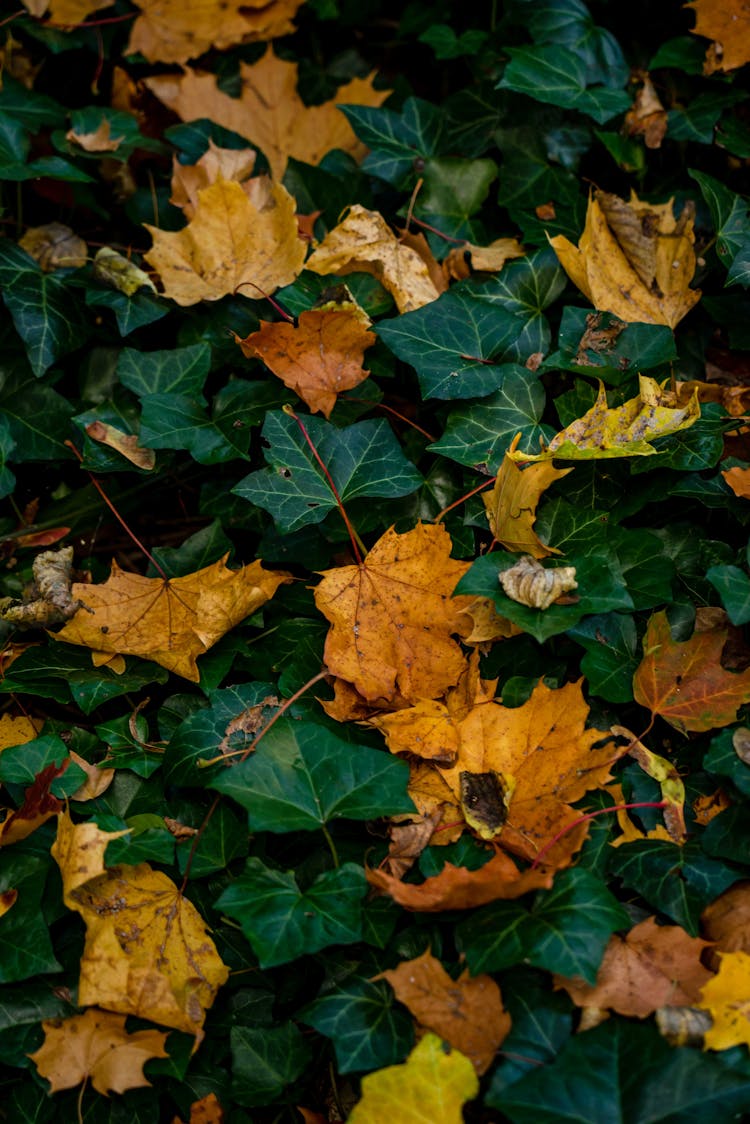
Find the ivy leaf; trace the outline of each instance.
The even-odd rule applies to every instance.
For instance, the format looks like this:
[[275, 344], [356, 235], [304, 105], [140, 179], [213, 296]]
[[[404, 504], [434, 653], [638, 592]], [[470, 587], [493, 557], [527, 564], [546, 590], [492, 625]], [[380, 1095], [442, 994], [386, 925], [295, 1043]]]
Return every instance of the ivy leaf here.
[[418, 200], [416, 212], [423, 220], [440, 229], [442, 234], [458, 239], [463, 238], [473, 242], [484, 237], [484, 226], [479, 222], [472, 219], [486, 198], [491, 184], [498, 175], [497, 163], [490, 159], [467, 159], [459, 157], [443, 157], [426, 160], [423, 173], [424, 189]]
[[524, 257], [514, 260], [486, 283], [467, 281], [467, 289], [476, 299], [511, 313], [517, 320], [517, 339], [504, 357], [524, 363], [532, 354], [547, 351], [550, 337], [549, 326], [543, 312], [561, 293], [567, 281], [553, 251], [546, 248]]
[[397, 1001], [393, 990], [382, 980], [373, 981], [355, 977], [338, 986], [334, 992], [320, 997], [302, 1009], [299, 1016], [301, 1020], [332, 1040], [339, 1071], [343, 1073], [375, 1069], [401, 1061], [412, 1045], [414, 1037], [411, 1017]]
[[[746, 203], [739, 194], [734, 193], [713, 177], [696, 170], [691, 170], [690, 175], [698, 184], [709, 208], [716, 232], [716, 246], [719, 257], [728, 269], [730, 274], [727, 279], [728, 284], [735, 280], [739, 280], [747, 273], [742, 265], [750, 247], [750, 220]], [[732, 275], [735, 260], [739, 254], [743, 254], [739, 274]]]
[[547, 102], [567, 108], [575, 109], [591, 117], [599, 124], [603, 124], [618, 114], [626, 111], [630, 104], [629, 96], [623, 91], [600, 86], [589, 88], [590, 76], [589, 68], [580, 56], [568, 48], [556, 45], [539, 45], [508, 49], [511, 60], [498, 87], [526, 94], [538, 101]]
[[512, 1019], [511, 1031], [503, 1044], [503, 1056], [493, 1072], [485, 1101], [491, 1105], [502, 1104], [506, 1090], [527, 1072], [537, 1073], [539, 1066], [551, 1063], [572, 1033], [573, 1020], [568, 999], [559, 993], [551, 993], [543, 984], [539, 973], [523, 967], [517, 967], [503, 981], [503, 1001]]
[[140, 440], [145, 447], [156, 449], [184, 449], [199, 463], [205, 465], [220, 464], [239, 457], [245, 457], [244, 453], [229, 442], [220, 428], [208, 417], [205, 400], [178, 394], [147, 394], [142, 399], [142, 412], [140, 432]]
[[14, 888], [18, 895], [14, 905], [0, 919], [0, 982], [6, 983], [35, 978], [45, 973], [60, 971], [61, 967], [54, 954], [50, 936], [41, 909], [42, 894], [49, 865], [47, 860], [30, 854], [17, 853], [12, 847], [0, 853], [0, 894]]
[[[270, 512], [280, 533], [288, 533], [310, 523], [320, 522], [336, 505], [336, 499], [295, 418], [285, 413], [275, 411], [268, 414], [263, 427], [263, 437], [270, 447], [266, 455], [273, 466], [250, 474], [231, 489], [234, 493]], [[308, 417], [304, 424], [316, 449], [332, 478], [342, 502], [362, 496], [396, 497], [410, 494], [423, 483], [422, 477], [404, 455], [386, 420], [359, 422], [340, 430], [322, 419]]]
[[563, 310], [558, 339], [559, 350], [545, 360], [545, 368], [551, 370], [564, 369], [587, 375], [594, 375], [612, 385], [618, 385], [638, 372], [660, 366], [677, 358], [673, 330], [665, 325], [637, 323], [627, 324], [610, 313], [589, 311], [568, 306]]
[[290, 832], [314, 830], [336, 818], [362, 820], [414, 810], [407, 793], [408, 765], [368, 746], [353, 746], [339, 739], [326, 728], [308, 721], [302, 722], [284, 718], [269, 729], [251, 756], [212, 779], [208, 787], [232, 798], [248, 810], [248, 823], [252, 831]]
[[439, 108], [422, 99], [411, 97], [405, 100], [400, 113], [387, 109], [345, 104], [338, 107], [346, 116], [360, 141], [370, 149], [362, 164], [363, 170], [397, 186], [416, 170], [416, 162], [438, 154], [444, 129], [444, 116]]
[[232, 1055], [232, 1096], [238, 1104], [246, 1106], [265, 1106], [281, 1097], [285, 1088], [303, 1072], [311, 1058], [311, 1047], [294, 1023], [286, 1022], [279, 1026], [258, 1028], [243, 1026], [233, 1026], [230, 1031], [230, 1043]]
[[350, 862], [321, 874], [302, 892], [292, 871], [273, 870], [257, 858], [249, 858], [243, 873], [227, 887], [216, 902], [216, 908], [238, 920], [263, 969], [294, 960], [334, 944], [351, 944], [362, 938], [362, 902], [368, 891], [368, 885], [362, 868]]
[[584, 647], [586, 653], [581, 661], [581, 671], [584, 675], [592, 692], [610, 702], [630, 702], [633, 697], [631, 680], [637, 666], [637, 633], [633, 616], [613, 612], [605, 614], [588, 616], [566, 631], [569, 636]]
[[727, 565], [717, 565], [709, 568], [706, 572], [706, 578], [716, 589], [732, 624], [738, 626], [746, 624], [750, 619], [750, 580], [746, 572], [735, 566]]
[[136, 395], [165, 394], [200, 395], [211, 366], [211, 347], [205, 343], [198, 343], [187, 347], [156, 351], [141, 351], [125, 347], [118, 356], [117, 372], [119, 381]]

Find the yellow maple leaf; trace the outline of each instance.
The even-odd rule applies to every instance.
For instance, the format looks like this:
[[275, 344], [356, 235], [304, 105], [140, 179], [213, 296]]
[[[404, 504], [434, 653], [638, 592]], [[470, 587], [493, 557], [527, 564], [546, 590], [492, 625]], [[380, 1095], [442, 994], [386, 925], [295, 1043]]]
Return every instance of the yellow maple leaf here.
[[16, 716], [7, 713], [0, 716], [0, 751], [9, 747], [24, 744], [34, 739], [41, 730], [43, 724], [40, 720], [21, 715]]
[[265, 206], [253, 201], [237, 182], [221, 180], [198, 192], [198, 205], [194, 216], [184, 229], [167, 232], [144, 223], [154, 242], [145, 259], [160, 275], [166, 296], [182, 306], [193, 305], [202, 300], [216, 300], [244, 289], [244, 295], [256, 299], [292, 282], [301, 270], [307, 246], [298, 238], [294, 199], [281, 184], [268, 184]]
[[127, 1015], [136, 1015], [201, 1037], [206, 1009], [211, 1006], [219, 987], [227, 980], [229, 970], [222, 962], [198, 912], [166, 875], [145, 863], [104, 868], [103, 859], [107, 841], [121, 833], [102, 833], [92, 823], [74, 826], [65, 813], [58, 820], [58, 837], [51, 850], [63, 878], [63, 898], [67, 907], [81, 915], [86, 925], [86, 939], [81, 964], [78, 997], [80, 1005], [95, 1005]]
[[82, 1014], [63, 1019], [42, 1020], [45, 1042], [38, 1050], [28, 1055], [35, 1064], [39, 1075], [49, 1080], [52, 1093], [73, 1087], [90, 1079], [94, 1089], [105, 1096], [110, 1091], [122, 1093], [130, 1089], [151, 1085], [142, 1072], [144, 1063], [150, 1059], [169, 1057], [165, 1047], [167, 1034], [151, 1028], [130, 1033], [125, 1030], [126, 1016], [89, 1008]]
[[693, 219], [689, 206], [675, 221], [671, 200], [664, 204], [642, 203], [633, 192], [629, 203], [607, 193], [598, 192], [589, 200], [585, 226], [577, 248], [561, 234], [549, 240], [569, 277], [598, 310], [610, 312], [626, 322], [643, 322], [676, 326], [700, 298], [700, 291], [688, 288], [695, 270]]
[[423, 1124], [426, 1120], [443, 1124], [463, 1124], [462, 1104], [478, 1095], [479, 1082], [471, 1061], [457, 1050], [453, 1049], [432, 1033], [428, 1033], [420, 1041], [403, 1064], [386, 1067], [362, 1078], [362, 1097], [349, 1115], [349, 1124], [381, 1124], [389, 1120], [405, 1124]]
[[520, 435], [516, 436], [505, 456], [491, 491], [484, 493], [482, 497], [491, 531], [495, 539], [510, 552], [530, 554], [536, 560], [561, 551], [543, 543], [532, 529], [536, 516], [536, 509], [542, 494], [551, 484], [569, 473], [572, 469], [559, 470], [547, 463], [531, 465], [523, 470], [519, 469], [512, 456], [517, 447]]
[[182, 75], [165, 75], [145, 79], [145, 85], [166, 105], [186, 121], [207, 117], [216, 123], [245, 137], [266, 156], [275, 179], [281, 180], [289, 157], [310, 164], [318, 164], [325, 154], [336, 147], [359, 159], [367, 152], [336, 104], [379, 106], [389, 95], [389, 90], [375, 90], [372, 85], [374, 73], [364, 79], [356, 78], [339, 88], [334, 99], [321, 105], [306, 106], [297, 93], [297, 64], [278, 58], [270, 47], [256, 64], [240, 63], [239, 75], [241, 86], [239, 97], [230, 97], [218, 88], [216, 75], [185, 69]]
[[438, 298], [440, 291], [431, 277], [428, 265], [416, 250], [398, 240], [380, 214], [357, 204], [350, 207], [347, 215], [324, 239], [306, 262], [306, 269], [321, 275], [367, 272], [375, 276], [392, 295], [400, 312], [416, 310]]
[[112, 5], [115, 0], [23, 0], [24, 5], [31, 15], [37, 18], [42, 18], [49, 8], [48, 16], [51, 21], [57, 24], [71, 27], [84, 22], [88, 16]]
[[696, 1005], [711, 1012], [713, 1024], [705, 1033], [705, 1046], [710, 1049], [721, 1050], [743, 1043], [750, 1047], [750, 955], [743, 951], [722, 953], [718, 973], [703, 987], [700, 1001]]
[[554, 458], [573, 460], [583, 460], [652, 455], [659, 451], [650, 443], [655, 439], [676, 433], [692, 426], [701, 417], [697, 390], [685, 405], [678, 405], [674, 392], [663, 388], [651, 377], [639, 375], [639, 395], [618, 407], [608, 408], [604, 384], [600, 382], [597, 400], [588, 412], [554, 436], [540, 454], [527, 454], [517, 450], [505, 454], [513, 460], [523, 462], [544, 461]]
[[292, 33], [295, 29], [292, 20], [304, 0], [225, 0], [219, 10], [215, 0], [134, 0], [141, 12], [134, 24], [126, 53], [140, 52], [149, 62], [180, 63], [199, 56], [213, 46], [221, 50], [237, 44], [268, 40]]
[[193, 218], [196, 212], [199, 200], [198, 195], [200, 191], [220, 180], [235, 181], [245, 185], [243, 189], [252, 198], [247, 183], [252, 175], [258, 153], [250, 147], [238, 150], [221, 148], [209, 138], [209, 147], [194, 165], [181, 164], [175, 156], [173, 163], [170, 202], [181, 209], [187, 219]]
[[59, 640], [87, 647], [94, 651], [138, 656], [151, 660], [193, 682], [200, 680], [196, 659], [243, 619], [253, 613], [273, 595], [280, 584], [291, 580], [287, 573], [263, 569], [260, 560], [233, 572], [226, 567], [226, 558], [191, 574], [171, 579], [151, 578], [123, 571], [113, 561], [111, 575], [102, 585], [73, 584], [73, 595], [86, 605], [56, 635]]

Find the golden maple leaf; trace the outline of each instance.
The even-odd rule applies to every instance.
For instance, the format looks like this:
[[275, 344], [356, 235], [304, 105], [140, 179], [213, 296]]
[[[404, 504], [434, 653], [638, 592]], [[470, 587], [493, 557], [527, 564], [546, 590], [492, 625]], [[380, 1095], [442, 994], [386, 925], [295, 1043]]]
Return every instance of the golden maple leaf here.
[[292, 580], [287, 573], [263, 569], [260, 560], [235, 571], [226, 568], [226, 556], [212, 565], [190, 574], [171, 579], [151, 578], [123, 571], [113, 562], [110, 577], [101, 585], [73, 584], [73, 594], [86, 605], [56, 635], [59, 640], [87, 647], [95, 652], [138, 656], [151, 660], [193, 682], [200, 680], [196, 659], [236, 625], [271, 598], [280, 584]]
[[198, 912], [166, 875], [145, 863], [104, 868], [103, 857], [108, 840], [122, 833], [103, 833], [92, 824], [73, 825], [66, 812], [58, 819], [58, 837], [51, 850], [63, 878], [63, 899], [67, 907], [81, 915], [86, 925], [86, 939], [81, 964], [78, 998], [81, 1005], [99, 1005], [110, 1011], [139, 1016], [201, 1037], [206, 1009], [211, 1006], [218, 990], [230, 973], [222, 962]]
[[492, 1063], [496, 1052], [510, 1030], [512, 1018], [503, 1008], [500, 988], [489, 975], [470, 976], [467, 968], [455, 982], [429, 949], [416, 958], [400, 962], [396, 968], [383, 972], [374, 979], [385, 978], [391, 986], [398, 1000], [408, 1008], [421, 1027], [434, 1032], [470, 1059], [478, 1075], [482, 1075]]
[[626, 322], [647, 322], [675, 327], [700, 298], [700, 291], [688, 288], [695, 270], [695, 262], [692, 208], [687, 203], [678, 220], [674, 218], [671, 199], [665, 204], [644, 204], [633, 192], [629, 204], [611, 194], [597, 191], [589, 200], [584, 230], [577, 249], [565, 236], [559, 235], [549, 240], [568, 276], [598, 310], [610, 312]]
[[258, 185], [249, 190], [248, 184], [257, 158], [257, 152], [250, 147], [238, 150], [221, 148], [209, 138], [209, 147], [194, 165], [181, 164], [175, 156], [173, 163], [170, 202], [181, 209], [187, 220], [193, 219], [197, 209], [200, 191], [220, 180], [235, 181], [244, 185], [243, 189], [256, 206], [263, 207], [263, 201], [252, 200]]
[[372, 89], [373, 72], [367, 79], [356, 78], [339, 88], [334, 100], [315, 106], [306, 106], [297, 93], [297, 64], [278, 58], [270, 47], [256, 64], [240, 63], [241, 92], [239, 98], [231, 97], [218, 88], [216, 75], [184, 69], [183, 75], [165, 75], [145, 79], [145, 83], [159, 99], [185, 121], [208, 117], [216, 123], [245, 137], [265, 154], [276, 180], [281, 180], [289, 157], [310, 164], [318, 164], [325, 154], [334, 148], [344, 150], [359, 160], [366, 151], [336, 104], [381, 105], [391, 91]]
[[509, 551], [531, 555], [536, 560], [561, 551], [542, 543], [532, 528], [536, 517], [536, 509], [542, 494], [551, 484], [569, 473], [572, 469], [556, 469], [550, 464], [534, 464], [523, 470], [519, 469], [511, 455], [517, 447], [520, 434], [513, 441], [503, 460], [492, 490], [484, 493], [482, 497], [491, 531], [495, 539]]
[[705, 1034], [705, 1046], [710, 1049], [723, 1050], [743, 1043], [750, 1047], [750, 955], [744, 951], [722, 952], [718, 973], [703, 987], [700, 1000], [696, 1005], [710, 1012], [713, 1022]]
[[350, 207], [347, 215], [324, 239], [307, 261], [305, 268], [317, 274], [341, 274], [353, 272], [367, 272], [375, 276], [392, 295], [401, 313], [415, 310], [437, 299], [441, 291], [430, 276], [430, 271], [424, 259], [416, 250], [398, 240], [380, 214], [356, 204]]
[[84, 22], [88, 16], [112, 5], [115, 0], [23, 0], [24, 5], [31, 15], [37, 18], [43, 17], [49, 8], [48, 17], [54, 23], [71, 27]]
[[126, 1016], [91, 1008], [80, 1015], [42, 1021], [45, 1041], [37, 1051], [29, 1055], [41, 1076], [49, 1080], [51, 1093], [73, 1087], [90, 1079], [94, 1089], [105, 1096], [110, 1092], [122, 1093], [130, 1089], [151, 1085], [143, 1073], [143, 1063], [153, 1058], [169, 1057], [165, 1045], [167, 1034], [152, 1028], [129, 1033], [125, 1029]]
[[470, 565], [450, 558], [451, 538], [442, 525], [419, 524], [412, 530], [400, 535], [391, 528], [378, 540], [361, 565], [342, 567], [323, 572], [323, 579], [315, 590], [315, 604], [331, 623], [323, 657], [330, 673], [352, 684], [360, 696], [369, 701], [384, 706], [438, 696], [459, 680], [466, 662], [458, 643], [450, 637], [457, 629], [466, 598], [452, 598], [453, 589]]
[[404, 1124], [421, 1124], [425, 1121], [438, 1121], [442, 1124], [463, 1124], [462, 1104], [478, 1095], [479, 1083], [471, 1061], [457, 1050], [448, 1048], [434, 1033], [427, 1033], [410, 1053], [405, 1063], [391, 1066], [369, 1074], [361, 1080], [362, 1098], [354, 1107], [348, 1119], [350, 1124], [379, 1124], [391, 1120]]
[[204, 53], [212, 46], [220, 50], [242, 43], [264, 41], [290, 34], [295, 30], [293, 19], [304, 0], [227, 0], [218, 8], [215, 0], [134, 0], [141, 12], [133, 27], [126, 53], [140, 52], [149, 62], [183, 63]]
[[359, 317], [349, 310], [313, 310], [301, 312], [297, 326], [284, 322], [261, 322], [260, 329], [239, 342], [245, 356], [261, 358], [267, 367], [302, 398], [313, 413], [321, 411], [328, 419], [339, 394], [360, 384], [370, 373], [362, 367], [365, 349], [375, 344], [376, 336], [363, 325]]
[[685, 404], [678, 404], [677, 396], [670, 390], [663, 388], [651, 377], [639, 375], [639, 395], [616, 407], [608, 408], [605, 387], [600, 380], [597, 401], [587, 412], [553, 437], [540, 454], [528, 454], [518, 450], [507, 452], [506, 457], [523, 462], [545, 461], [555, 458], [573, 460], [583, 460], [652, 455], [660, 451], [650, 443], [657, 438], [674, 434], [692, 426], [701, 416], [697, 389]]
[[161, 277], [165, 295], [181, 306], [188, 306], [203, 300], [216, 300], [245, 288], [244, 295], [256, 299], [292, 282], [301, 270], [306, 251], [305, 243], [298, 238], [294, 199], [281, 184], [268, 184], [265, 206], [253, 201], [237, 182], [220, 180], [198, 192], [198, 204], [194, 217], [182, 231], [164, 231], [144, 223], [153, 240], [153, 246], [144, 258]]
[[704, 74], [709, 75], [717, 72], [724, 73], [738, 68], [750, 61], [750, 15], [744, 0], [692, 0], [684, 6], [695, 10], [696, 22], [690, 32], [714, 41], [708, 47], [704, 64]]

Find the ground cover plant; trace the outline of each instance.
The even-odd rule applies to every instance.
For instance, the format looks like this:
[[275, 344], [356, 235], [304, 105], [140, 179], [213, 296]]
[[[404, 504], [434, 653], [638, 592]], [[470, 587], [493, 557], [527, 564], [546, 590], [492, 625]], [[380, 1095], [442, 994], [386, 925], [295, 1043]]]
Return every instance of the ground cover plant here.
[[376, 0], [273, 0], [265, 5], [132, 0], [25, 0], [0, 19], [0, 333], [0, 660], [0, 1061], [3, 1119], [40, 1122], [499, 1122], [594, 1121], [731, 1121], [750, 1108], [750, 684], [748, 534], [750, 515], [750, 221], [748, 209], [750, 19], [738, 0], [662, 4], [534, 0], [476, 5]]

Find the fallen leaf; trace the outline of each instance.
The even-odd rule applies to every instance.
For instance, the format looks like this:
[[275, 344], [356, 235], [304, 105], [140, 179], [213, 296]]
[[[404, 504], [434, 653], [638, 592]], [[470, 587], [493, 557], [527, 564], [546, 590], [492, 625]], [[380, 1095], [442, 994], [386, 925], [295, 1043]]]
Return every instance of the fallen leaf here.
[[69, 813], [64, 810], [59, 814], [55, 844], [52, 845], [51, 852], [60, 870], [63, 883], [63, 895], [65, 900], [86, 883], [106, 873], [104, 862], [104, 855], [109, 842], [129, 834], [129, 829], [113, 832], [105, 832], [98, 828], [94, 822], [74, 823]]
[[526, 249], [514, 238], [505, 237], [497, 239], [487, 246], [480, 246], [468, 242], [451, 250], [443, 261], [443, 270], [446, 276], [458, 280], [466, 279], [473, 272], [499, 272], [507, 261], [524, 256]]
[[605, 1008], [626, 1016], [644, 1018], [663, 1006], [693, 1006], [699, 1001], [701, 989], [712, 975], [700, 962], [701, 953], [711, 942], [689, 936], [679, 925], [656, 925], [655, 918], [651, 917], [635, 926], [623, 937], [612, 935], [597, 974], [596, 986], [591, 986], [580, 980], [571, 980], [555, 975], [555, 987], [564, 989], [577, 1006]]
[[0, 715], [0, 753], [3, 749], [13, 746], [24, 744], [36, 738], [43, 728], [43, 721], [23, 715], [13, 715], [7, 713]]
[[700, 291], [688, 288], [695, 270], [692, 206], [687, 203], [678, 220], [674, 219], [671, 200], [664, 204], [643, 204], [633, 192], [629, 204], [610, 194], [597, 191], [589, 201], [584, 231], [577, 248], [561, 234], [549, 240], [569, 277], [598, 310], [610, 312], [625, 321], [664, 324], [674, 328], [700, 298]]
[[616, 407], [608, 408], [605, 386], [600, 380], [597, 400], [588, 412], [554, 436], [540, 454], [527, 454], [517, 450], [505, 454], [517, 462], [544, 461], [554, 458], [582, 460], [652, 455], [660, 451], [651, 444], [653, 440], [685, 430], [701, 418], [697, 390], [686, 405], [677, 406], [674, 392], [660, 386], [653, 378], [639, 375], [639, 395]]
[[293, 33], [295, 29], [293, 19], [304, 0], [225, 0], [220, 10], [209, 0], [135, 0], [140, 13], [134, 24], [126, 54], [140, 52], [150, 62], [183, 63], [204, 53], [212, 47], [222, 50], [240, 44], [269, 40]]
[[73, 585], [73, 594], [86, 605], [56, 634], [59, 640], [108, 653], [139, 656], [151, 660], [193, 682], [198, 682], [200, 677], [196, 659], [236, 625], [271, 598], [280, 584], [292, 579], [284, 572], [263, 570], [260, 560], [235, 571], [226, 568], [226, 557], [192, 574], [170, 579], [150, 578], [122, 571], [113, 560], [111, 576], [101, 585]]
[[38, 262], [43, 271], [52, 272], [57, 269], [82, 267], [88, 261], [88, 250], [86, 242], [69, 227], [61, 223], [53, 222], [41, 226], [28, 228], [18, 244]]
[[482, 497], [491, 531], [495, 539], [510, 552], [527, 554], [538, 560], [550, 554], [560, 554], [559, 550], [542, 542], [533, 530], [537, 506], [542, 495], [551, 484], [567, 475], [572, 469], [556, 469], [550, 463], [533, 464], [521, 470], [510, 455], [517, 449], [519, 437], [515, 437], [505, 456], [491, 491], [483, 493]]
[[167, 1034], [151, 1028], [130, 1033], [125, 1030], [126, 1016], [89, 1008], [82, 1014], [63, 1019], [42, 1020], [45, 1041], [38, 1050], [28, 1055], [35, 1064], [39, 1075], [49, 1080], [51, 1093], [71, 1088], [89, 1080], [96, 1091], [106, 1096], [110, 1090], [120, 1094], [130, 1089], [151, 1085], [143, 1074], [143, 1066], [149, 1059], [169, 1057], [165, 1045]]
[[349, 1124], [383, 1124], [387, 1121], [397, 1121], [401, 1124], [423, 1124], [427, 1121], [443, 1124], [463, 1124], [462, 1104], [478, 1095], [479, 1083], [473, 1065], [464, 1055], [446, 1045], [435, 1034], [427, 1033], [410, 1053], [405, 1063], [381, 1069], [362, 1078], [362, 1097], [349, 1115]]
[[25, 6], [32, 16], [41, 17], [47, 12], [50, 21], [66, 27], [72, 27], [85, 21], [89, 15], [111, 6], [114, 0], [23, 0]]
[[643, 135], [646, 148], [655, 149], [660, 148], [668, 127], [668, 116], [658, 96], [647, 71], [637, 71], [634, 76], [641, 83], [633, 105], [625, 116], [624, 127], [626, 133], [630, 136]]
[[324, 661], [331, 674], [347, 681], [367, 701], [387, 706], [400, 700], [399, 705], [438, 696], [457, 682], [466, 663], [458, 643], [451, 638], [466, 598], [452, 598], [453, 589], [470, 565], [450, 558], [451, 542], [449, 534], [441, 524], [419, 524], [412, 530], [400, 535], [391, 528], [375, 543], [362, 564], [326, 570], [314, 594], [317, 607], [331, 623], [324, 648]]
[[728, 638], [728, 628], [721, 626], [702, 628], [697, 625], [692, 637], [684, 642], [674, 642], [666, 613], [661, 611], [651, 615], [643, 642], [644, 656], [634, 675], [633, 686], [635, 700], [655, 715], [659, 715], [681, 733], [703, 731], [726, 726], [735, 721], [738, 708], [750, 700], [750, 670], [737, 673], [725, 670], [721, 664], [721, 655]]
[[546, 569], [536, 559], [529, 556], [523, 556], [512, 566], [499, 574], [499, 581], [507, 597], [528, 607], [546, 610], [564, 594], [578, 588], [575, 567], [557, 567]]
[[78, 612], [82, 603], [72, 596], [72, 577], [73, 547], [64, 547], [56, 551], [45, 551], [35, 556], [32, 566], [33, 584], [21, 600], [8, 597], [0, 599], [0, 618], [23, 628], [51, 627], [68, 620]]
[[522, 629], [498, 613], [493, 602], [489, 598], [475, 597], [466, 606], [461, 615], [466, 621], [465, 626], [462, 620], [458, 631], [465, 644], [483, 645], [501, 639], [505, 639], [522, 634]]
[[38, 774], [30, 786], [26, 788], [22, 805], [16, 810], [8, 812], [0, 825], [0, 846], [6, 846], [25, 839], [50, 818], [60, 812], [62, 806], [60, 800], [50, 793], [49, 788], [54, 779], [62, 774], [67, 766], [67, 760], [59, 766], [52, 763]]
[[671, 1046], [683, 1046], [703, 1048], [705, 1041], [705, 1034], [712, 1022], [710, 1014], [695, 1007], [664, 1007], [656, 1011], [655, 1016], [656, 1025], [660, 1033]]
[[421, 884], [406, 883], [382, 870], [366, 870], [367, 881], [375, 888], [388, 895], [398, 904], [409, 910], [420, 912], [436, 912], [474, 908], [493, 901], [515, 899], [533, 890], [551, 887], [553, 875], [549, 868], [520, 871], [508, 854], [499, 851], [490, 860], [476, 871], [446, 863], [440, 873], [427, 879]]
[[103, 118], [96, 130], [88, 133], [80, 134], [71, 129], [65, 134], [65, 139], [80, 147], [86, 152], [95, 153], [102, 153], [116, 151], [122, 142], [123, 137], [111, 137], [111, 123], [108, 119]]
[[696, 1005], [710, 1012], [713, 1022], [705, 1034], [705, 1045], [707, 1049], [722, 1050], [737, 1045], [744, 1044], [750, 1047], [750, 955], [742, 951], [722, 953], [718, 973], [703, 987], [701, 998]]
[[710, 956], [712, 967], [718, 968], [718, 955], [713, 953], [741, 951], [750, 954], [750, 881], [740, 881], [731, 886], [708, 905], [701, 916], [701, 927], [704, 934], [714, 945], [714, 951]]
[[746, 468], [741, 468], [736, 466], [726, 470], [722, 470], [721, 475], [737, 497], [750, 499], [750, 467]]
[[156, 455], [154, 450], [141, 447], [138, 442], [138, 437], [124, 432], [111, 425], [96, 420], [87, 424], [85, 428], [89, 437], [113, 449], [139, 468], [148, 471], [153, 469], [156, 461]]
[[404, 246], [414, 250], [426, 265], [431, 280], [439, 293], [447, 291], [449, 287], [449, 280], [444, 271], [443, 265], [436, 260], [430, 248], [428, 241], [423, 233], [415, 233], [409, 230], [399, 229], [398, 241]]
[[[208, 117], [215, 123], [240, 134], [263, 152], [269, 163], [275, 180], [282, 180], [288, 157], [316, 166], [331, 149], [341, 149], [359, 160], [366, 151], [336, 104], [379, 106], [389, 95], [390, 91], [373, 89], [374, 72], [365, 79], [356, 78], [339, 88], [333, 100], [317, 106], [306, 106], [297, 93], [297, 64], [278, 58], [270, 47], [256, 64], [240, 63], [239, 72], [241, 87], [239, 97], [230, 97], [219, 89], [216, 75], [193, 71], [186, 67], [181, 75], [165, 75], [144, 79], [148, 88], [184, 121]], [[215, 11], [212, 7], [212, 18], [215, 23]]]
[[150, 277], [130, 260], [109, 247], [105, 246], [99, 249], [94, 258], [93, 272], [96, 279], [108, 286], [122, 292], [127, 296], [133, 296], [140, 288], [147, 288], [156, 293], [156, 288]]
[[80, 803], [95, 799], [108, 789], [115, 776], [115, 770], [111, 768], [103, 768], [90, 763], [73, 750], [69, 751], [71, 760], [83, 770], [86, 775], [86, 779], [79, 788], [70, 794], [70, 799]]
[[396, 817], [392, 818], [388, 828], [389, 840], [388, 854], [381, 864], [381, 868], [397, 878], [402, 878], [419, 856], [430, 843], [442, 814], [439, 810], [428, 816], [421, 816], [404, 823], [398, 822]]
[[[191, 1104], [189, 1124], [222, 1124], [225, 1119], [224, 1110], [215, 1093], [210, 1093]], [[176, 1116], [171, 1124], [182, 1124]]]
[[193, 219], [198, 206], [200, 191], [220, 180], [234, 181], [242, 184], [251, 177], [257, 157], [256, 151], [251, 148], [239, 149], [227, 149], [219, 147], [209, 137], [209, 147], [194, 165], [181, 164], [175, 156], [173, 165], [170, 202], [181, 209], [187, 220]]
[[144, 258], [160, 275], [166, 296], [182, 306], [194, 305], [201, 300], [214, 300], [247, 289], [243, 295], [256, 299], [292, 282], [301, 270], [306, 251], [305, 245], [297, 236], [294, 199], [281, 184], [269, 184], [268, 205], [261, 208], [253, 203], [240, 185], [232, 181], [219, 181], [198, 192], [198, 206], [194, 217], [183, 230], [164, 231], [144, 223], [155, 244]]
[[396, 968], [382, 972], [376, 979], [385, 978], [393, 989], [398, 1000], [407, 1007], [421, 1026], [437, 1034], [456, 1049], [469, 1058], [479, 1076], [486, 1072], [494, 1059], [497, 1050], [511, 1029], [511, 1016], [503, 1009], [500, 988], [490, 976], [483, 974], [472, 978], [466, 969], [455, 982], [428, 948], [421, 956], [399, 963]]
[[732, 802], [728, 795], [722, 788], [718, 788], [712, 793], [699, 796], [693, 801], [692, 808], [694, 821], [701, 826], [706, 826], [718, 815], [731, 806]]
[[368, 210], [359, 204], [354, 204], [340, 223], [330, 231], [305, 264], [306, 269], [321, 275], [366, 272], [376, 277], [391, 294], [401, 314], [417, 309], [437, 299], [440, 294], [422, 257], [413, 249], [401, 243], [378, 212]]
[[666, 805], [663, 811], [665, 823], [671, 839], [677, 843], [684, 843], [688, 837], [684, 817], [685, 787], [677, 769], [669, 760], [652, 752], [628, 728], [618, 725], [613, 725], [610, 730], [615, 736], [624, 738], [628, 741], [627, 753], [634, 758], [645, 773], [659, 784], [663, 801]]
[[699, 402], [718, 402], [729, 415], [739, 418], [746, 414], [750, 405], [750, 387], [746, 385], [734, 386], [728, 386], [717, 383], [698, 380], [689, 380], [685, 381], [677, 380], [675, 386], [678, 397], [678, 404], [684, 404], [692, 394], [697, 389]]
[[270, 370], [303, 399], [313, 413], [320, 411], [328, 418], [340, 393], [359, 385], [370, 373], [363, 369], [364, 351], [375, 343], [376, 335], [365, 328], [358, 317], [349, 311], [340, 310], [326, 311], [313, 309], [300, 314], [297, 326], [284, 322], [260, 322], [260, 329], [239, 342], [245, 356], [260, 358]]
[[695, 9], [696, 25], [690, 29], [693, 34], [702, 36], [713, 41], [707, 49], [703, 74], [725, 73], [745, 65], [750, 59], [750, 16], [743, 0], [693, 0], [684, 7]]

